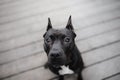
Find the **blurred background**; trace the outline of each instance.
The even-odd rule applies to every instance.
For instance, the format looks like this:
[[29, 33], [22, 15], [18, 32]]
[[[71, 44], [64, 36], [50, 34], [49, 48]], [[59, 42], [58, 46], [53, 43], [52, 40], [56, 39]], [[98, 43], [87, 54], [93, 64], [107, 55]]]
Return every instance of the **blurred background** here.
[[[66, 26], [69, 16], [72, 15], [72, 20], [76, 34], [77, 34], [76, 41], [76, 43], [78, 47], [82, 54], [83, 59], [85, 64], [85, 68], [82, 73], [84, 80], [120, 80], [120, 0], [0, 0], [0, 80], [48, 80], [55, 77], [57, 75], [55, 75], [48, 70], [43, 68], [43, 66], [47, 60], [46, 54], [44, 53], [43, 46], [43, 34], [45, 33], [47, 24], [48, 22], [48, 16], [49, 18], [50, 16], [53, 27], [57, 29], [59, 28], [63, 28]], [[66, 80], [76, 80], [74, 76], [68, 76], [70, 77], [66, 77]]]

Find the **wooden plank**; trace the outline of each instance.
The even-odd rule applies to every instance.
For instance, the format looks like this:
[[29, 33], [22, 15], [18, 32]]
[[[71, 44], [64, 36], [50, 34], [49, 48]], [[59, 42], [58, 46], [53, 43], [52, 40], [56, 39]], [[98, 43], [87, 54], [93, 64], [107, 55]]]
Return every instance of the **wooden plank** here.
[[29, 27], [17, 28], [15, 31], [14, 29], [10, 31], [6, 31], [0, 34], [0, 42], [3, 41], [4, 41], [17, 38], [22, 37], [20, 36], [31, 35], [33, 32], [34, 34], [37, 33], [38, 35], [38, 31], [40, 34], [40, 32], [44, 33], [43, 32], [39, 24], [34, 24], [30, 26], [29, 24]]
[[34, 54], [43, 52], [43, 48], [42, 45], [43, 43], [39, 41], [37, 42], [34, 43], [34, 42], [26, 46], [21, 47], [16, 49], [11, 50], [4, 53], [1, 53], [0, 56], [0, 65], [8, 63], [19, 59], [24, 57], [28, 57], [34, 55]]
[[[14, 31], [19, 29], [17, 28], [23, 28], [27, 27], [30, 28], [27, 26], [35, 27], [33, 26], [38, 26], [38, 30], [41, 30], [39, 29], [44, 28], [45, 24], [46, 26], [47, 19], [44, 15], [44, 18], [41, 17], [37, 19], [41, 19], [41, 21], [36, 20], [36, 18], [32, 18], [28, 20], [27, 18], [27, 20], [23, 20], [19, 22], [15, 22], [10, 24], [1, 25], [0, 33], [1, 32], [6, 32], [7, 30], [7, 32], [11, 30], [15, 30]], [[107, 14], [106, 11], [108, 10], [109, 12], [110, 9], [110, 12], [109, 13], [111, 14], [115, 14], [111, 12], [117, 12], [115, 11], [114, 11], [111, 10], [113, 8], [113, 9], [114, 10], [114, 9], [115, 8], [110, 5], [112, 7], [108, 9], [105, 10], [105, 12], [104, 11], [104, 9], [103, 8], [94, 10], [92, 9], [94, 11], [89, 11], [93, 13], [96, 12], [98, 12], [103, 11], [102, 13], [100, 13], [101, 14], [97, 13], [99, 16], [95, 16], [98, 17], [100, 16], [101, 17], [105, 14], [102, 14], [104, 13], [106, 13], [107, 16], [108, 12]], [[76, 19], [77, 17], [77, 20], [73, 20], [74, 21], [73, 24], [75, 21], [75, 27], [79, 26], [78, 27], [78, 28], [86, 26], [85, 20], [84, 21], [80, 20], [79, 21], [80, 17], [76, 16], [74, 17], [72, 18], [74, 19], [75, 18]], [[59, 21], [55, 23], [55, 26], [57, 26], [61, 24], [63, 24], [61, 25], [66, 24], [67, 20], [68, 19], [63, 19]], [[107, 20], [107, 18], [111, 19], [109, 18], [114, 17], [112, 16], [114, 15], [111, 16], [106, 18], [103, 20]], [[90, 15], [92, 16], [88, 19], [94, 18], [93, 16], [95, 15]], [[58, 15], [56, 12], [56, 16], [59, 16], [61, 15]], [[82, 24], [77, 24], [81, 22], [82, 22]], [[89, 18], [87, 17], [84, 18], [87, 19]], [[118, 11], [120, 10], [117, 10], [118, 14], [119, 13]], [[57, 12], [61, 14], [61, 13], [57, 11]], [[57, 18], [59, 17], [56, 17], [55, 21]], [[60, 21], [64, 21], [62, 23]], [[115, 15], [114, 16], [117, 16], [117, 14]], [[55, 14], [54, 11], [53, 13]], [[101, 20], [100, 18], [99, 21]], [[76, 11], [75, 13], [77, 13]], [[63, 16], [62, 14], [61, 16]], [[82, 19], [84, 19], [83, 17]], [[43, 24], [40, 24], [41, 23]]]
[[[109, 21], [113, 19], [116, 19], [120, 17], [118, 15], [120, 12], [116, 12], [116, 9], [119, 10], [119, 8], [114, 9], [113, 7], [113, 11], [107, 11], [104, 13], [99, 14], [99, 13], [94, 14], [94, 16], [89, 16], [89, 14], [86, 18], [85, 20], [85, 18], [81, 18], [79, 22], [81, 22], [79, 24], [81, 25], [79, 26], [80, 25], [76, 26], [80, 29], [81, 28], [85, 28], [87, 26], [99, 24], [102, 22], [102, 23], [106, 22], [106, 19]], [[116, 15], [116, 17], [113, 16]], [[88, 24], [91, 23], [93, 24]], [[111, 13], [112, 12], [114, 13]], [[86, 21], [86, 19], [87, 19], [87, 20]], [[101, 22], [101, 20], [102, 20], [102, 21]], [[77, 22], [77, 24], [78, 24], [78, 23]], [[80, 27], [81, 26], [83, 27]]]
[[[37, 11], [39, 8], [39, 10], [43, 8], [44, 6], [46, 9], [47, 6], [46, 5], [52, 6], [51, 5], [51, 4], [55, 5], [57, 5], [55, 4], [61, 5], [57, 7], [62, 7], [62, 4], [64, 4], [68, 5], [68, 6], [72, 4], [69, 4], [73, 1], [64, 0], [64, 3], [63, 2], [63, 0], [59, 0], [58, 2], [60, 3], [58, 4], [57, 1], [53, 0], [50, 1], [52, 2], [48, 2], [45, 0], [40, 0], [42, 1], [38, 0], [34, 1], [35, 0], [28, 0], [30, 1], [26, 0], [22, 0], [20, 1], [16, 1], [10, 4], [2, 5], [0, 5], [0, 11], [1, 9], [2, 13], [0, 13], [1, 16], [7, 16], [15, 14], [15, 15], [21, 13], [19, 14], [26, 12], [26, 11], [32, 13], [30, 12], [34, 10], [34, 8], [37, 12], [41, 12], [42, 11]], [[83, 2], [82, 0], [81, 3], [85, 3], [86, 1]], [[13, 11], [9, 12], [11, 11], [8, 11], [8, 9]], [[76, 0], [75, 1], [72, 3], [76, 3]], [[26, 7], [23, 6], [26, 5]], [[88, 2], [90, 2], [89, 0]], [[17, 9], [19, 10], [16, 10]]]
[[[14, 0], [10, 1], [5, 3], [4, 1], [3, 4], [0, 2], [1, 5], [2, 4], [1, 6], [0, 4], [0, 10], [2, 9], [6, 9], [4, 10], [9, 9], [16, 7], [20, 7], [23, 8], [23, 7], [26, 3], [26, 8], [24, 7], [26, 9], [31, 9], [29, 7], [33, 6], [34, 4], [34, 7], [35, 7], [34, 3], [35, 4], [38, 6], [38, 2], [40, 5], [39, 6], [45, 6], [42, 4], [46, 4], [47, 6], [47, 4], [52, 2], [52, 4], [55, 4], [57, 2], [55, 0], [51, 0], [51, 2], [50, 2], [46, 0], [39, 0], [41, 1], [37, 0], [22, 0], [20, 1]], [[83, 0], [85, 1], [81, 0], [79, 1], [82, 3], [89, 2], [92, 0]], [[64, 0], [64, 2], [69, 2], [67, 1], [69, 0]], [[59, 0], [58, 3], [60, 1], [61, 3], [62, 0], [61, 1]], [[78, 0], [73, 1], [76, 2]], [[72, 2], [72, 1], [68, 1], [70, 2]], [[33, 3], [33, 4], [32, 4], [32, 3]]]
[[111, 32], [105, 33], [104, 34], [89, 38], [85, 40], [81, 41], [80, 40], [77, 44], [79, 48], [81, 51], [82, 52], [84, 53], [95, 49], [101, 47], [102, 47], [109, 44], [113, 43], [120, 40], [120, 36], [119, 38], [120, 34], [120, 29], [116, 30]]
[[35, 42], [40, 39], [40, 35], [38, 34], [42, 34], [38, 32], [37, 36], [36, 34], [33, 34], [24, 36], [14, 39], [12, 39], [8, 41], [2, 42], [0, 43], [1, 47], [0, 48], [0, 52], [2, 52], [10, 50], [18, 47], [18, 49], [21, 45], [21, 47], [27, 44], [30, 44], [31, 42]]
[[[34, 32], [34, 30], [36, 31], [36, 30], [38, 31], [41, 30], [41, 28], [40, 25], [38, 23], [29, 24], [29, 25], [23, 25], [23, 24], [20, 24], [18, 25], [19, 27], [16, 28], [16, 29], [14, 29], [13, 28], [11, 30], [8, 29], [10, 28], [10, 24], [8, 28], [7, 26], [1, 27], [1, 29], [0, 29], [2, 31], [1, 36], [4, 41], [4, 38], [6, 38], [9, 39], [11, 36], [18, 35], [19, 34], [19, 35], [23, 35], [28, 32], [29, 33], [29, 32]], [[81, 24], [75, 26], [78, 26], [79, 29], [81, 26], [80, 26]], [[75, 20], [77, 24], [78, 24], [78, 22], [79, 20]], [[23, 26], [30, 26], [26, 28], [26, 27], [23, 27]], [[16, 34], [13, 34], [14, 32], [18, 32]], [[11, 25], [11, 26], [15, 26], [15, 24], [14, 25]], [[32, 30], [32, 31], [29, 31], [29, 30]], [[5, 33], [5, 36], [3, 35]], [[4, 37], [2, 37], [2, 34]], [[91, 18], [89, 18], [90, 20]], [[82, 25], [84, 25], [83, 23]], [[9, 35], [7, 35], [9, 33]], [[82, 22], [85, 23], [85, 22]], [[21, 30], [23, 30], [21, 31]], [[22, 33], [20, 34], [20, 33]], [[12, 34], [10, 35], [10, 34]], [[47, 20], [47, 19], [46, 20]], [[89, 25], [89, 24], [88, 25]], [[44, 25], [43, 25], [44, 26]], [[86, 26], [86, 25], [85, 25]], [[83, 27], [83, 26], [82, 26]], [[22, 28], [21, 28], [22, 27]], [[76, 29], [76, 28], [75, 28]], [[7, 30], [6, 30], [7, 29]], [[28, 29], [28, 30], [27, 29]], [[6, 31], [5, 31], [6, 30]], [[9, 30], [9, 31], [8, 30]], [[17, 31], [16, 31], [17, 30]], [[20, 32], [20, 33], [19, 32]]]
[[[23, 6], [22, 4], [27, 3], [25, 4], [29, 3], [30, 4], [32, 2], [37, 2], [37, 0], [19, 0], [21, 1], [17, 0], [0, 0], [0, 10], [2, 8], [7, 9], [5, 8], [15, 7], [16, 5], [20, 5], [18, 6], [22, 5]], [[41, 1], [42, 1], [43, 0], [41, 0]]]
[[52, 71], [49, 71], [47, 68], [47, 70], [42, 67], [43, 68], [37, 68], [37, 69], [26, 72], [22, 73], [24, 74], [16, 75], [16, 76], [4, 79], [0, 79], [3, 80], [48, 80], [56, 75], [50, 72]]
[[[86, 11], [88, 12], [84, 12], [84, 11], [82, 11], [81, 15], [82, 14], [81, 16], [85, 16], [85, 13], [87, 13], [86, 15], [88, 15], [88, 13], [90, 14], [92, 14], [97, 12], [104, 12], [105, 11], [106, 12], [106, 9], [108, 11], [113, 9], [116, 8], [118, 3], [116, 3], [116, 6], [114, 6], [109, 4], [104, 4], [103, 5], [96, 8], [94, 6], [96, 6], [97, 5], [89, 4], [86, 6], [85, 4], [84, 6], [81, 6], [82, 8], [85, 8]], [[81, 11], [79, 10], [79, 5], [76, 6], [74, 7], [71, 7], [71, 10], [75, 10], [75, 11], [73, 11], [74, 13], [79, 13]], [[53, 14], [57, 14], [58, 15], [58, 13], [61, 14], [61, 12], [65, 11], [63, 9], [62, 10], [58, 10], [58, 11], [52, 12]], [[64, 21], [64, 22], [67, 22], [64, 19], [59, 21]], [[87, 8], [91, 8], [92, 7], [92, 11], [90, 11], [90, 9]], [[17, 27], [19, 26], [22, 27], [22, 26], [19, 25], [15, 26]], [[30, 25], [24, 25], [24, 28], [25, 26], [30, 26]], [[6, 28], [5, 26], [4, 27], [2, 27], [3, 29]], [[62, 14], [61, 16], [65, 16]], [[84, 10], [80, 8], [81, 10]], [[56, 17], [56, 20], [58, 17]], [[30, 23], [33, 23], [33, 22], [30, 22]], [[9, 28], [10, 28], [10, 25], [9, 25]], [[56, 24], [58, 25], [59, 23]], [[2, 30], [1, 28], [0, 30]], [[43, 23], [43, 22], [40, 22]], [[84, 13], [84, 15], [83, 14]], [[48, 16], [48, 15], [46, 17]], [[34, 22], [35, 22], [36, 20]], [[77, 22], [75, 21], [75, 22]], [[22, 24], [24, 24], [22, 23]], [[112, 3], [113, 4], [113, 3]], [[118, 6], [119, 6], [119, 5]], [[36, 9], [35, 9], [36, 10]], [[88, 10], [87, 9], [88, 9]], [[39, 11], [39, 10], [38, 10]], [[77, 10], [77, 11], [76, 10]], [[79, 11], [78, 11], [79, 10]], [[33, 12], [33, 11], [32, 11]], [[29, 13], [29, 12], [28, 12]], [[57, 12], [57, 13], [56, 12]], [[99, 14], [98, 14], [99, 15]], [[45, 16], [44, 16], [45, 17]], [[78, 17], [78, 16], [77, 16]], [[12, 17], [13, 18], [13, 17]], [[45, 18], [46, 19], [46, 18]], [[43, 20], [43, 19], [42, 19]], [[30, 21], [30, 20], [29, 20]], [[26, 23], [26, 22], [25, 22]], [[15, 25], [15, 24], [14, 24]], [[13, 25], [12, 25], [13, 26]]]
[[[8, 16], [12, 14], [17, 14], [15, 13], [19, 14], [17, 13], [22, 13], [26, 11], [30, 11], [35, 9], [39, 9], [37, 8], [42, 9], [39, 7], [44, 7], [49, 3], [45, 0], [40, 0], [42, 1], [36, 0], [37, 1], [31, 0], [27, 1], [29, 0], [22, 0], [20, 1], [14, 1], [8, 4], [2, 5], [0, 5], [0, 11], [2, 11], [2, 13], [0, 13], [0, 15]], [[104, 4], [105, 3], [108, 3], [115, 2], [115, 0], [105, 1], [104, 0], [104, 3], [102, 1], [94, 1], [94, 2], [91, 0], [83, 0], [85, 1], [82, 0], [80, 1], [75, 0], [73, 3], [77, 1], [78, 2], [79, 2], [79, 5], [84, 5], [82, 4], [87, 5], [87, 3], [95, 3], [93, 2], [97, 3], [95, 2], [99, 3], [99, 6], [101, 2], [104, 6]], [[58, 3], [54, 0], [50, 1], [52, 2], [48, 2], [51, 3], [48, 5], [52, 4], [56, 4]], [[67, 4], [73, 1], [64, 0], [64, 2], [64, 3], [68, 3]], [[60, 0], [59, 4], [61, 4], [61, 2], [63, 2], [62, 0]], [[11, 10], [13, 11], [8, 11], [8, 9]], [[23, 6], [26, 5], [26, 7]], [[15, 9], [18, 8], [18, 10]]]
[[112, 59], [101, 63], [87, 68], [83, 71], [84, 80], [101, 80], [106, 77], [117, 73], [120, 72], [120, 66], [119, 68], [120, 64], [119, 62], [120, 60], [120, 56], [117, 57]]
[[113, 75], [102, 80], [119, 80], [120, 78], [120, 73]]
[[[37, 16], [37, 19], [40, 19], [38, 17], [40, 15], [40, 13], [36, 13], [35, 14], [33, 12], [36, 12], [37, 11], [46, 12], [41, 10], [36, 10], [35, 8], [34, 11], [31, 10], [29, 10], [32, 11], [32, 12], [29, 12], [27, 11], [27, 12], [24, 11], [24, 12], [21, 13], [22, 14], [14, 15], [13, 16], [11, 15], [11, 16], [6, 16], [6, 17], [3, 17], [1, 18], [2, 19], [1, 24], [7, 23], [6, 22], [9, 23], [9, 22], [13, 22], [14, 21], [20, 20], [27, 17], [30, 17], [30, 16], [32, 17], [31, 14], [32, 14], [33, 16]], [[82, 11], [74, 11], [74, 9], [69, 8], [65, 10], [63, 10], [63, 8], [61, 8], [62, 10], [61, 12], [57, 12], [57, 14], [56, 15], [54, 14], [54, 16], [57, 16], [57, 19], [58, 19], [58, 17], [57, 14], [61, 14], [61, 13], [65, 15], [72, 13], [74, 14], [76, 12], [80, 14], [80, 13], [85, 12], [83, 10], [86, 10], [87, 11], [87, 10], [93, 10], [94, 12], [95, 10], [92, 9], [96, 8], [96, 7], [93, 7], [91, 8], [91, 7], [87, 7], [91, 9], [88, 9], [86, 10], [86, 6], [85, 5], [84, 6], [82, 5], [82, 6], [80, 6], [80, 4], [79, 4], [79, 7], [77, 7], [77, 9], [81, 9]], [[42, 16], [39, 17], [42, 18], [43, 15], [44, 13], [42, 13]], [[111, 4], [113, 8], [114, 7], [113, 4]], [[62, 13], [63, 11], [65, 11], [65, 13]], [[49, 16], [49, 14], [47, 14], [47, 17]], [[91, 5], [94, 6], [95, 4], [93, 5], [93, 3]], [[67, 10], [70, 9], [70, 12]], [[50, 12], [49, 10], [46, 13]], [[116, 4], [120, 4], [117, 2]], [[52, 17], [53, 15], [50, 14]], [[107, 4], [105, 5], [107, 7]], [[52, 11], [51, 12], [53, 12], [54, 10]], [[88, 6], [90, 6], [90, 4]], [[57, 10], [59, 10], [58, 8]], [[104, 9], [101, 9], [104, 10]], [[99, 5], [99, 3], [98, 4]], [[58, 5], [57, 5], [58, 6]], [[97, 5], [96, 6], [97, 6]], [[100, 6], [101, 7], [101, 6]], [[104, 7], [104, 6], [103, 7]], [[80, 7], [81, 7], [81, 8]], [[82, 8], [83, 7], [83, 8]], [[99, 7], [98, 7], [99, 8]], [[48, 9], [49, 9], [49, 8]], [[82, 8], [82, 9], [81, 8]], [[85, 8], [85, 9], [84, 9]], [[44, 9], [45, 10], [45, 9]], [[76, 10], [76, 9], [75, 9]], [[92, 11], [91, 11], [92, 12]], [[79, 13], [80, 12], [80, 13]], [[85, 13], [84, 13], [85, 14]], [[26, 16], [25, 16], [26, 15]], [[38, 16], [37, 16], [38, 15]], [[35, 19], [36, 19], [36, 18]], [[29, 19], [30, 20], [30, 19]], [[6, 21], [7, 20], [7, 21]]]
[[[63, 2], [62, 0], [56, 1], [55, 0], [53, 1], [42, 3], [41, 1], [34, 4], [33, 2], [33, 4], [28, 6], [29, 7], [24, 8], [26, 7], [20, 5], [20, 7], [17, 7], [17, 6], [13, 8], [9, 8], [11, 9], [7, 8], [6, 10], [2, 9], [4, 10], [2, 11], [0, 20], [4, 20], [2, 21], [0, 21], [0, 23], [7, 22], [12, 21], [10, 20], [14, 21], [20, 18], [25, 18], [26, 16], [30, 17], [29, 16], [38, 14], [49, 11], [55, 9], [56, 9], [70, 5], [72, 5], [78, 2], [79, 1], [74, 1], [64, 2], [66, 1]], [[28, 8], [30, 9], [28, 10], [23, 10], [27, 8]], [[9, 12], [10, 9], [11, 12]], [[60, 4], [57, 4], [58, 3]], [[23, 12], [20, 12], [21, 11]]]
[[120, 28], [119, 25], [120, 25], [119, 21], [120, 23], [120, 19], [116, 19], [116, 20], [109, 21], [105, 23], [100, 24], [91, 26], [81, 29], [79, 29], [75, 31], [77, 35], [77, 39], [75, 40], [79, 41], [77, 40], [82, 40], [87, 39], [93, 36], [99, 35], [106, 32], [112, 31], [116, 29]]
[[0, 0], [0, 4], [5, 4], [11, 2], [11, 0]]
[[88, 66], [86, 67], [90, 66], [101, 63], [103, 61], [111, 59], [112, 57], [116, 57], [116, 56], [120, 55], [119, 51], [120, 53], [120, 42], [116, 42], [116, 43], [103, 47], [99, 48], [100, 49], [93, 50], [89, 52], [82, 54], [83, 59], [85, 63], [85, 66]]
[[33, 55], [33, 56], [21, 59], [16, 61], [12, 63], [10, 63], [3, 65], [0, 66], [0, 79], [5, 77], [8, 76], [17, 74], [28, 70], [36, 67], [40, 67], [44, 65], [47, 60], [46, 54], [44, 53], [40, 53]]

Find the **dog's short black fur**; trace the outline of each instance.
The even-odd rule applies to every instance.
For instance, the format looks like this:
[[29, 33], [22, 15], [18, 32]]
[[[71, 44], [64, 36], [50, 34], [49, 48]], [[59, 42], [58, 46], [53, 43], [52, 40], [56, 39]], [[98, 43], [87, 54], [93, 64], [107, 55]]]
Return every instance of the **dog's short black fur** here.
[[49, 17], [48, 20], [48, 24], [46, 33], [43, 35], [44, 39], [44, 49], [47, 54], [48, 58], [48, 61], [45, 66], [49, 68], [52, 72], [58, 75], [59, 75], [59, 80], [64, 80], [64, 75], [60, 75], [59, 72], [60, 69], [61, 71], [61, 67], [60, 66], [64, 65], [69, 66], [70, 69], [74, 71], [74, 73], [77, 73], [78, 75], [78, 80], [83, 80], [81, 74], [82, 71], [84, 67], [84, 64], [82, 59], [81, 54], [78, 49], [76, 45], [75, 46], [75, 42], [74, 40], [76, 36], [75, 32], [74, 31], [73, 26], [71, 22], [71, 17], [70, 15], [66, 28], [60, 30], [56, 29], [54, 29], [53, 30], [52, 25]]

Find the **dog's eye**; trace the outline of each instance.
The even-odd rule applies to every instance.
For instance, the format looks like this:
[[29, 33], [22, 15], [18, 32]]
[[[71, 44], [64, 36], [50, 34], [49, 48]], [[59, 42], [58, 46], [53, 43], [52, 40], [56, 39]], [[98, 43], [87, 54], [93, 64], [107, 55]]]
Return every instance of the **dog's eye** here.
[[46, 39], [46, 42], [49, 43], [51, 42], [51, 38], [50, 37]]
[[70, 42], [70, 38], [69, 37], [65, 37], [67, 38], [64, 38], [64, 42]]

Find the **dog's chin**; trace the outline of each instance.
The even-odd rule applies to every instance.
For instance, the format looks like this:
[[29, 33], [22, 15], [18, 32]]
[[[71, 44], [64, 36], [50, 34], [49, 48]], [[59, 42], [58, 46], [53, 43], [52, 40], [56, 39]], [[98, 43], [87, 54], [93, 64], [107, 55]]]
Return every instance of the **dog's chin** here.
[[65, 63], [61, 61], [62, 62], [58, 61], [53, 61], [49, 63], [54, 67], [58, 68], [63, 65], [65, 64]]
[[58, 68], [62, 65], [56, 64], [52, 64], [53, 67]]

